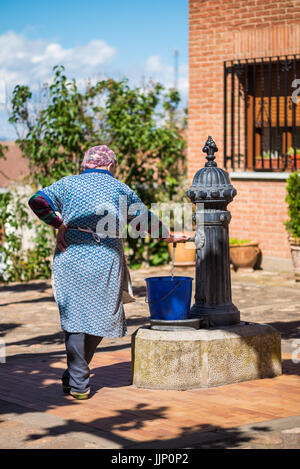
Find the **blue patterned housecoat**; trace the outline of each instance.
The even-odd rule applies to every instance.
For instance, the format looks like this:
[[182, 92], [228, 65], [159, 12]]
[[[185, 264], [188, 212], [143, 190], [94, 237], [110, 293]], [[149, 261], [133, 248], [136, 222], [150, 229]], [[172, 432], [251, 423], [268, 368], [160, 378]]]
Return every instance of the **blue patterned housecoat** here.
[[119, 195], [127, 196], [128, 207], [134, 203], [141, 203], [140, 199], [128, 186], [117, 179], [108, 171], [100, 169], [87, 169], [78, 175], [68, 176], [39, 191], [53, 209], [61, 214], [63, 221], [68, 227], [65, 235], [65, 239], [68, 246], [65, 251], [60, 251], [56, 248], [53, 261], [52, 276], [55, 299], [59, 309], [62, 329], [69, 332], [80, 332], [96, 336], [113, 337], [120, 337], [126, 334], [126, 322], [122, 303], [123, 255], [123, 246], [121, 238], [102, 238], [99, 244], [91, 234], [73, 229], [79, 227], [86, 229], [91, 228], [95, 233], [97, 223], [101, 217], [96, 213], [99, 206], [104, 203], [110, 203], [117, 211], [119, 207]]

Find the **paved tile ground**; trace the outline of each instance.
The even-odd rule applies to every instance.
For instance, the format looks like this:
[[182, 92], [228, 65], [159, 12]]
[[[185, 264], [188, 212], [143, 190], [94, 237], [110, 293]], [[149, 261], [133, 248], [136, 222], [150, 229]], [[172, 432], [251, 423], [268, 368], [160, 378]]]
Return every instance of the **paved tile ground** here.
[[[271, 324], [282, 332], [283, 375], [277, 378], [252, 381], [214, 388], [188, 391], [159, 391], [138, 389], [131, 385], [130, 336], [136, 329], [148, 321], [148, 308], [144, 300], [145, 292], [144, 277], [155, 275], [168, 275], [169, 267], [132, 271], [135, 293], [141, 303], [126, 305], [129, 333], [127, 337], [120, 339], [104, 339], [92, 361], [92, 397], [87, 401], [78, 402], [69, 396], [62, 395], [60, 387], [60, 376], [65, 364], [65, 356], [57, 309], [53, 297], [50, 282], [40, 281], [0, 287], [0, 302], [2, 314], [0, 321], [0, 337], [5, 341], [7, 360], [0, 365], [0, 448], [199, 448], [300, 448], [300, 364], [293, 363], [290, 353], [295, 352], [296, 340], [300, 340], [300, 287], [293, 282], [292, 273], [286, 269], [267, 268], [253, 273], [232, 272], [233, 301], [240, 308], [242, 320]], [[194, 276], [194, 269], [176, 270], [177, 274]]]

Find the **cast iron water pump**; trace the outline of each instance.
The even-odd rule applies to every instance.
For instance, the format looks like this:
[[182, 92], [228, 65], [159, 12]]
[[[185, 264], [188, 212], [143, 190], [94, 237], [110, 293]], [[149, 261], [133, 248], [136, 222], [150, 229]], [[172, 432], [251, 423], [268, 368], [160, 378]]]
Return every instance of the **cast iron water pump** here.
[[217, 166], [214, 154], [218, 149], [213, 139], [209, 136], [202, 151], [207, 153], [205, 166], [196, 173], [191, 186], [187, 193], [192, 203], [196, 204], [196, 232], [195, 241], [197, 250], [196, 263], [196, 285], [195, 302], [190, 312], [190, 318], [201, 318], [202, 327], [227, 326], [240, 322], [240, 313], [236, 306], [232, 303], [228, 227], [231, 215], [226, 206], [232, 201], [237, 192], [231, 183], [227, 172]]

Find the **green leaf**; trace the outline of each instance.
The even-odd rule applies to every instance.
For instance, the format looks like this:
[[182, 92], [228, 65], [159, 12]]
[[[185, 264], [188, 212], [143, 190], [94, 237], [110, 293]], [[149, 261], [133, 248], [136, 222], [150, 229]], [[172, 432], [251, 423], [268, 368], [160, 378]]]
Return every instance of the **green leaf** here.
[[[53, 68], [53, 78], [51, 86], [44, 89], [44, 100], [41, 111], [36, 114], [31, 110], [32, 92], [28, 87], [17, 85], [12, 94], [11, 111], [9, 122], [23, 126], [22, 136], [17, 141], [31, 169], [30, 182], [37, 187], [44, 187], [64, 176], [74, 174], [80, 170], [80, 163], [84, 153], [89, 147], [99, 144], [107, 144], [115, 151], [118, 161], [118, 177], [138, 193], [147, 206], [162, 199], [170, 200], [180, 193], [181, 188], [179, 183], [186, 174], [186, 158], [185, 153], [186, 143], [181, 133], [186, 124], [186, 112], [183, 120], [177, 119], [176, 114], [180, 101], [180, 96], [177, 90], [165, 90], [161, 83], [148, 82], [143, 89], [130, 86], [128, 79], [124, 77], [119, 81], [111, 79], [103, 80], [83, 91], [79, 91], [76, 81], [67, 79], [63, 65], [58, 65]], [[145, 264], [158, 265], [168, 262], [169, 256], [166, 244], [155, 239], [149, 243], [142, 239], [134, 240], [127, 238], [125, 247], [129, 254], [131, 266], [135, 268]], [[46, 261], [49, 252], [44, 241], [50, 233], [40, 228], [36, 243], [39, 251], [29, 252], [27, 261], [23, 260], [23, 271], [27, 270], [27, 278], [49, 274], [49, 267]], [[15, 259], [15, 273], [11, 273], [11, 278], [20, 277], [20, 262]], [[11, 251], [15, 254], [19, 240], [12, 237], [10, 242], [15, 244]], [[25, 219], [26, 215], [19, 206], [19, 220]], [[3, 208], [2, 223], [8, 215]]]

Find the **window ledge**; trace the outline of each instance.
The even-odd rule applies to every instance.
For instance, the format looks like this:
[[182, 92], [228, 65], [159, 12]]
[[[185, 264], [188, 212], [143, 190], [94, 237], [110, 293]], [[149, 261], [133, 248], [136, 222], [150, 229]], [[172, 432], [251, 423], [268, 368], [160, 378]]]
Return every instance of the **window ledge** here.
[[229, 175], [231, 179], [251, 180], [287, 180], [287, 179], [291, 173], [292, 172], [266, 172], [260, 171], [258, 172], [254, 171], [250, 171], [240, 172], [236, 171], [234, 172], [229, 172]]

